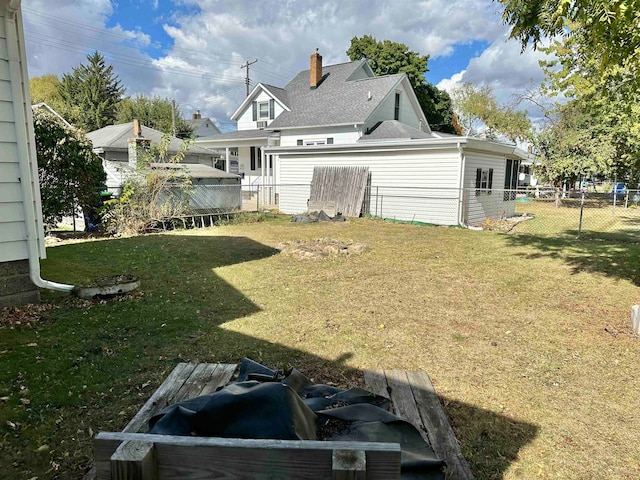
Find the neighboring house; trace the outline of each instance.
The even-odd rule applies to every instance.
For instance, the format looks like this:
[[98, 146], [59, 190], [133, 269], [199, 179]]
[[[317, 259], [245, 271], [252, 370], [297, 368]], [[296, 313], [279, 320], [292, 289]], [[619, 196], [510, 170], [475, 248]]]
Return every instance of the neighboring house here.
[[192, 116], [191, 120], [185, 120], [192, 130], [192, 136], [195, 138], [212, 136], [217, 135], [221, 133], [219, 129], [211, 119], [206, 117], [202, 119], [201, 114], [199, 109]]
[[[106, 183], [107, 190], [115, 195], [119, 195], [124, 183], [135, 167], [142, 149], [147, 150], [150, 145], [159, 145], [163, 137], [162, 132], [140, 125], [138, 120], [125, 124], [108, 126], [87, 134], [93, 145], [93, 149], [102, 159], [105, 172], [107, 176]], [[190, 178], [193, 188], [192, 207], [198, 210], [239, 209], [241, 205], [240, 177], [214, 167], [217, 158], [213, 151], [196, 146], [191, 146], [180, 163], [174, 163], [157, 161], [149, 163], [152, 168], [161, 169], [182, 168]], [[172, 136], [168, 148], [168, 155], [174, 155], [184, 147], [184, 141]], [[211, 186], [220, 186], [224, 188], [216, 189]]]
[[39, 278], [39, 259], [45, 257], [44, 233], [34, 140], [33, 124], [30, 106], [24, 38], [19, 0], [0, 0], [0, 307], [40, 301], [39, 289], [33, 282], [31, 272]]
[[[527, 155], [514, 146], [484, 140], [432, 132], [406, 74], [375, 76], [366, 60], [325, 66], [317, 50], [310, 58], [310, 69], [301, 72], [283, 88], [259, 83], [231, 116], [237, 123], [238, 131], [196, 139], [197, 144], [215, 149], [224, 149], [226, 159], [236, 150], [244, 185], [262, 185], [261, 191], [268, 193], [267, 204], [279, 197], [279, 209], [286, 214], [306, 211], [314, 166], [367, 166], [371, 175], [371, 192], [388, 189], [382, 209], [367, 204], [364, 209], [377, 216], [449, 225], [472, 223], [513, 214], [515, 207], [513, 195], [490, 195], [493, 190], [517, 187], [519, 162]], [[418, 189], [422, 189], [424, 199], [418, 199]]]

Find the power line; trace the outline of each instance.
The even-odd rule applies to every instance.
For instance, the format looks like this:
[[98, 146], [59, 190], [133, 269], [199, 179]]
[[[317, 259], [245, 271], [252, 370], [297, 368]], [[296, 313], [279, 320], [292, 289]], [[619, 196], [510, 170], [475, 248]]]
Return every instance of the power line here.
[[254, 64], [258, 62], [258, 61], [257, 57], [253, 62], [246, 61], [245, 64], [240, 67], [241, 69], [244, 68], [246, 69], [246, 75], [245, 79], [246, 89], [246, 96], [249, 96], [249, 85], [250, 87], [249, 69], [250, 65]]

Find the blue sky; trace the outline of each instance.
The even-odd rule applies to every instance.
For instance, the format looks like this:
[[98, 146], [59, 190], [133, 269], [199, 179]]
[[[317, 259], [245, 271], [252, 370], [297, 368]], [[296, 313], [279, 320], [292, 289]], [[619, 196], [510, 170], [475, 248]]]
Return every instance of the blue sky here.
[[527, 85], [538, 85], [543, 78], [538, 63], [541, 53], [528, 51], [521, 55], [519, 43], [507, 39], [508, 30], [502, 23], [497, 4], [489, 0], [331, 0], [263, 0], [259, 2], [236, 0], [32, 0], [22, 2], [29, 72], [32, 77], [48, 73], [61, 75], [85, 60], [87, 54], [97, 50], [103, 53], [131, 95], [139, 94], [167, 96], [177, 100], [185, 117], [197, 110], [219, 123], [224, 131], [234, 127], [227, 119], [244, 97], [244, 71], [239, 67], [247, 60], [259, 59], [251, 68], [251, 81], [283, 85], [299, 71], [308, 68], [310, 54], [318, 47], [326, 64], [348, 61], [346, 52], [352, 37], [365, 35], [405, 43], [410, 49], [430, 56], [426, 80], [450, 90], [463, 81], [492, 86], [498, 97], [506, 101]]

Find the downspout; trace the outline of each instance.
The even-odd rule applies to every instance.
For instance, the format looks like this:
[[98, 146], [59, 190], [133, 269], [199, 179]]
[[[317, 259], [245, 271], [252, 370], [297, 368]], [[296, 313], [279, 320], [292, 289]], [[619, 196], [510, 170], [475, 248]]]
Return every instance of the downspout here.
[[[25, 40], [16, 35], [21, 26], [19, 15], [19, 2], [12, 2], [7, 7], [5, 18], [5, 29], [7, 37], [7, 44], [13, 103], [14, 120], [16, 126], [17, 148], [19, 158], [20, 176], [20, 182], [23, 194], [23, 201], [27, 234], [26, 238], [28, 247], [30, 279], [37, 287], [55, 290], [69, 293], [73, 291], [74, 286], [41, 279], [37, 223], [34, 209], [35, 201], [34, 193], [32, 189], [31, 174], [29, 160], [35, 160], [34, 156], [30, 155], [28, 145], [31, 140], [31, 146], [35, 147], [35, 138], [33, 130], [28, 122], [32, 122], [32, 118], [26, 111], [31, 107], [27, 104], [28, 84], [28, 80], [24, 81], [24, 93], [21, 88], [22, 83], [20, 63], [20, 53], [17, 47], [19, 40], [23, 46]], [[33, 184], [38, 185], [37, 176]]]
[[458, 202], [459, 209], [458, 213], [459, 223], [460, 226], [465, 227], [463, 216], [464, 210], [464, 183], [466, 160], [465, 155], [460, 142], [457, 142], [457, 148], [460, 154], [461, 164], [460, 176], [459, 189], [460, 194], [463, 200]]

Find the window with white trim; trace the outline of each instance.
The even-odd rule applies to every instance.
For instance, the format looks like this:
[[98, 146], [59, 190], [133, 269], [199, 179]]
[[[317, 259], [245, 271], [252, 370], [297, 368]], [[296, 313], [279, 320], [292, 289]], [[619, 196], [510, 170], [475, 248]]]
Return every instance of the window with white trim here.
[[400, 103], [401, 95], [398, 91], [396, 94], [395, 92], [395, 97], [394, 116], [394, 120], [399, 120], [400, 114]]
[[323, 138], [324, 139], [313, 139], [305, 140], [304, 144], [307, 146], [320, 145], [326, 145], [327, 141], [327, 140]]
[[258, 118], [261, 119], [268, 119], [269, 117], [269, 103], [270, 102], [267, 101], [263, 102], [258, 102]]
[[491, 193], [493, 178], [493, 169], [487, 169], [478, 168], [476, 171], [476, 179], [475, 183], [476, 193], [475, 191], [476, 196], [483, 194], [491, 195]]

